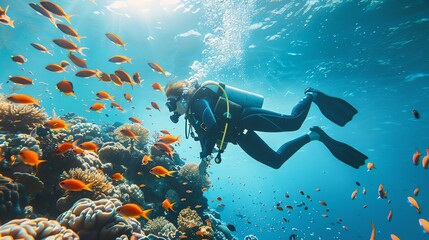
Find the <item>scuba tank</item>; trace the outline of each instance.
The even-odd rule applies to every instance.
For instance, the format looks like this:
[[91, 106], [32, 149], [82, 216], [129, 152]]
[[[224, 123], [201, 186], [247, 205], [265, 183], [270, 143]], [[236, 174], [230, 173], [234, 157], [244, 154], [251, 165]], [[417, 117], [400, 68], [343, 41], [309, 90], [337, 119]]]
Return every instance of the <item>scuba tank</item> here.
[[223, 95], [223, 91], [216, 85], [219, 85], [223, 87], [228, 97], [229, 101], [231, 101], [243, 107], [243, 108], [248, 107], [253, 107], [262, 108], [264, 100], [264, 97], [261, 95], [243, 90], [241, 89], [229, 86], [222, 83], [218, 83], [213, 81], [205, 81], [201, 86], [201, 87], [205, 87], [211, 90], [221, 96]]

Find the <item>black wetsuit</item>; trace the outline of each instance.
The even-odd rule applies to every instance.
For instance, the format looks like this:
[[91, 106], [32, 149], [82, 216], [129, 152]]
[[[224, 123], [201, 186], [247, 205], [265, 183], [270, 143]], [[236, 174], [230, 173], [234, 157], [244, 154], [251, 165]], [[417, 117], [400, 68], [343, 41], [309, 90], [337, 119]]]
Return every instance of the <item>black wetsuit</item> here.
[[[297, 151], [303, 146], [311, 140], [307, 134], [285, 143], [276, 151], [267, 145], [254, 131], [271, 132], [296, 131], [300, 128], [307, 115], [311, 105], [313, 96], [307, 94], [292, 110], [291, 115], [286, 115], [259, 108], [252, 107], [244, 108], [229, 121], [228, 131], [226, 141], [234, 144], [238, 144], [248, 155], [260, 162], [273, 168], [277, 169]], [[226, 119], [222, 114], [215, 114], [213, 111], [218, 100], [219, 96], [210, 90], [203, 89], [190, 101], [190, 105], [191, 114], [187, 114], [187, 117], [193, 127], [197, 132], [202, 149], [200, 156], [202, 158], [211, 154], [217, 141], [222, 138], [222, 133]]]

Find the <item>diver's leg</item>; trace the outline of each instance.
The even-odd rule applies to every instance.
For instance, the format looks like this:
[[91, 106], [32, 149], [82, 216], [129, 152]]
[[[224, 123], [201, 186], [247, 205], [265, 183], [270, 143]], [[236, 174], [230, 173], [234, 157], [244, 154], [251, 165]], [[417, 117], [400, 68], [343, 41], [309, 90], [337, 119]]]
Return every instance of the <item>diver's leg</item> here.
[[309, 142], [318, 138], [318, 135], [311, 135], [310, 133], [297, 138], [282, 145], [276, 152], [269, 147], [254, 131], [250, 131], [250, 130], [240, 136], [237, 142], [240, 147], [250, 156], [256, 160], [262, 163], [275, 169], [279, 168], [295, 153], [302, 147]]
[[298, 103], [292, 110], [291, 115], [281, 114], [267, 110], [259, 108], [245, 108], [241, 117], [239, 121], [238, 126], [249, 130], [269, 132], [292, 131], [296, 130], [300, 128], [308, 113], [312, 102], [313, 98], [311, 94], [306, 94], [306, 96], [298, 102]]

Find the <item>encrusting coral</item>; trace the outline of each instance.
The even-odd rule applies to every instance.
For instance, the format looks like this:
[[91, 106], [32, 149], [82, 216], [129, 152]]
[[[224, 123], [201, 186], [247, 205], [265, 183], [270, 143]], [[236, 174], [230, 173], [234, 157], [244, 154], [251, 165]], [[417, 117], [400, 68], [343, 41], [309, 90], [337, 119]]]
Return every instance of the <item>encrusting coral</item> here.
[[138, 185], [134, 184], [129, 185], [128, 183], [122, 183], [114, 187], [115, 188], [115, 192], [114, 197], [117, 198], [123, 202], [132, 202], [137, 204], [141, 206], [145, 205], [145, 201], [143, 192], [142, 191]]
[[144, 149], [149, 140], [149, 132], [145, 127], [140, 124], [123, 124], [123, 125], [115, 129], [114, 134], [116, 134], [116, 140], [119, 140], [118, 141], [126, 146], [130, 142], [130, 138], [126, 136], [124, 136], [121, 132], [121, 130], [130, 130], [138, 137], [137, 141], [135, 140], [131, 140], [131, 141], [135, 148], [142, 150]]
[[0, 175], [0, 223], [17, 217], [22, 217], [24, 213], [24, 209], [27, 203], [27, 200], [24, 188], [24, 186], [20, 184], [12, 182], [11, 179]]
[[1, 239], [59, 239], [78, 240], [79, 236], [75, 232], [71, 230], [61, 226], [57, 221], [44, 218], [29, 219], [25, 218], [26, 219], [15, 219], [6, 223], [0, 227], [0, 233]]
[[190, 163], [181, 167], [181, 168], [178, 173], [180, 180], [185, 181], [189, 183], [189, 188], [197, 189], [208, 188], [211, 186], [211, 183], [208, 177], [209, 176], [201, 176], [200, 172], [199, 171], [198, 164], [194, 163]]
[[168, 221], [165, 217], [161, 216], [153, 219], [152, 220], [147, 222], [144, 227], [143, 230], [147, 235], [149, 234], [153, 234], [166, 239], [177, 239], [175, 238], [178, 234], [177, 229], [172, 223]]
[[101, 239], [106, 240], [115, 239], [124, 235], [131, 237], [134, 233], [141, 234], [141, 227], [139, 222], [133, 218], [125, 219], [117, 214], [116, 209], [122, 205], [120, 201], [116, 199], [104, 199], [93, 201], [87, 198], [83, 198], [78, 201], [67, 211], [61, 214], [57, 219], [61, 225], [74, 230], [79, 235], [81, 239], [94, 240]]
[[187, 232], [191, 229], [195, 227], [203, 225], [203, 223], [202, 219], [195, 210], [191, 209], [189, 208], [191, 207], [184, 208], [186, 209], [181, 210], [177, 219], [178, 227], [179, 225], [179, 230], [183, 232]]
[[109, 142], [104, 144], [98, 152], [98, 155], [102, 162], [108, 162], [113, 164], [113, 171], [116, 172], [123, 172], [127, 169], [126, 168], [125, 166], [130, 164], [131, 154], [129, 150], [124, 147], [121, 143]]
[[18, 133], [16, 132], [25, 133], [29, 133], [36, 127], [42, 126], [48, 119], [48, 115], [44, 111], [44, 109], [40, 108], [30, 105], [17, 105], [9, 103], [10, 102], [0, 101], [0, 131], [5, 131], [13, 133]]
[[44, 184], [37, 176], [31, 174], [18, 172], [13, 173], [13, 175], [16, 182], [21, 184], [24, 185], [26, 194], [29, 195], [42, 191]]

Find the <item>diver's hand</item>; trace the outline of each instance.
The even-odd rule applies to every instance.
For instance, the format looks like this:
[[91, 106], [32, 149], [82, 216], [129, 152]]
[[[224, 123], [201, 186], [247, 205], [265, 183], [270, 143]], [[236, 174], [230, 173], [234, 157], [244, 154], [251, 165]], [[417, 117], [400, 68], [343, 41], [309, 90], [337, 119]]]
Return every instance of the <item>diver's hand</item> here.
[[206, 157], [201, 158], [201, 161], [198, 167], [199, 167], [199, 172], [201, 176], [205, 176], [207, 173], [207, 167], [209, 166], [210, 162], [211, 158], [212, 159], [211, 155], [209, 155]]

